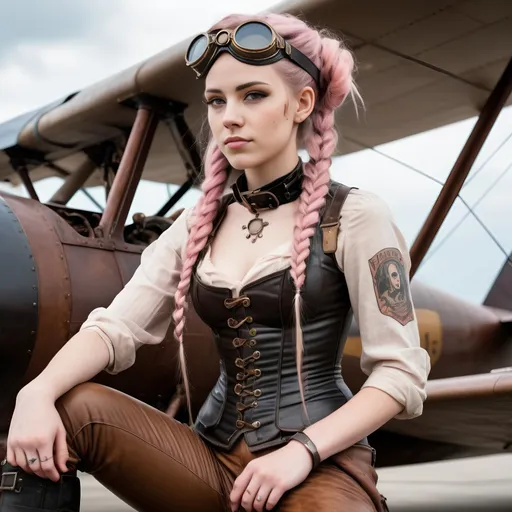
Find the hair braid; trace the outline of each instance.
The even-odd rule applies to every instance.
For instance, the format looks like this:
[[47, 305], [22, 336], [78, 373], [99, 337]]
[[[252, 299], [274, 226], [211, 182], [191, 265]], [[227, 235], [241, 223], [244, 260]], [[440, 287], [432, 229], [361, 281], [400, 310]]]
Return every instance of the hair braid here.
[[202, 185], [203, 195], [193, 211], [195, 220], [192, 225], [188, 239], [185, 256], [178, 286], [176, 291], [173, 317], [175, 325], [174, 335], [179, 344], [179, 358], [184, 384], [190, 421], [192, 422], [191, 397], [183, 343], [183, 336], [185, 321], [186, 298], [189, 290], [192, 273], [199, 254], [205, 246], [213, 227], [213, 222], [219, 207], [219, 200], [222, 196], [227, 178], [227, 160], [216, 144], [210, 143], [208, 147], [205, 159], [205, 179]]
[[292, 250], [291, 273], [295, 286], [294, 308], [296, 328], [296, 360], [300, 392], [306, 416], [308, 415], [305, 403], [304, 388], [302, 380], [303, 336], [301, 326], [301, 290], [305, 281], [306, 263], [310, 253], [310, 239], [314, 235], [329, 188], [331, 157], [337, 145], [337, 134], [335, 128], [334, 109], [339, 106], [351, 88], [346, 79], [351, 76], [352, 66], [346, 64], [345, 59], [348, 55], [351, 62], [351, 55], [345, 50], [340, 50], [338, 41], [332, 39], [322, 38], [321, 65], [323, 80], [326, 85], [324, 94], [311, 117], [311, 132], [306, 139], [306, 148], [311, 160], [304, 165], [303, 191], [300, 197]]

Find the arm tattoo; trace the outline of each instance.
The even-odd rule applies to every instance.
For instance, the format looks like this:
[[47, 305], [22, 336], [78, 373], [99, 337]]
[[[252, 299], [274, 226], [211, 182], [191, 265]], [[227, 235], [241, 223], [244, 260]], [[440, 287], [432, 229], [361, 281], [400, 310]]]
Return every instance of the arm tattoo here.
[[407, 277], [401, 253], [397, 248], [385, 248], [373, 256], [369, 261], [369, 265], [372, 276], [373, 284], [379, 309], [381, 313], [394, 319], [404, 326], [414, 319], [414, 315], [412, 301], [410, 295], [408, 276]]

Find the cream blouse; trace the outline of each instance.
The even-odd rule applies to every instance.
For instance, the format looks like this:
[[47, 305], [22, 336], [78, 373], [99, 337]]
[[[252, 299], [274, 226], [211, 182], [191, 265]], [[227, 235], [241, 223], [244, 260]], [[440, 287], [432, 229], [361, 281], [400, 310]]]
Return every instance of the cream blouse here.
[[[377, 298], [370, 262], [379, 252], [389, 248], [400, 251], [407, 276], [411, 265], [408, 249], [403, 236], [397, 227], [386, 203], [373, 193], [355, 188], [350, 193], [341, 212], [337, 249], [335, 255], [339, 267], [345, 275], [355, 319], [359, 327], [362, 345], [361, 368], [368, 378], [362, 387], [375, 387], [389, 394], [405, 407], [396, 417], [403, 420], [421, 415], [426, 394], [425, 387], [430, 368], [430, 360], [427, 352], [420, 345], [417, 319], [413, 309], [410, 320], [404, 325], [393, 317], [383, 313]], [[91, 329], [101, 336], [109, 348], [110, 358], [106, 371], [114, 375], [130, 367], [135, 361], [136, 350], [143, 344], [157, 344], [163, 340], [170, 326], [174, 292], [178, 284], [189, 231], [189, 219], [192, 209], [188, 209], [153, 243], [143, 251], [140, 265], [131, 279], [107, 308], [98, 308], [92, 311], [80, 330]], [[283, 269], [290, 265], [291, 235], [289, 239], [257, 260], [241, 280], [235, 281], [216, 269], [211, 260], [209, 250], [197, 269], [199, 279], [210, 285], [230, 288], [236, 297], [245, 285], [266, 275]]]

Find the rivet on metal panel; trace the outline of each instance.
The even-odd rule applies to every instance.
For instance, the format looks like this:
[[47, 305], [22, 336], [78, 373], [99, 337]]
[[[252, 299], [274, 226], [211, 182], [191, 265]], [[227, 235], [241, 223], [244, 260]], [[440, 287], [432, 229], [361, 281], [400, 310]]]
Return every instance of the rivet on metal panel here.
[[32, 267], [32, 271], [35, 271], [36, 270], [35, 267]]
[[36, 307], [37, 305], [37, 304], [35, 301], [33, 304], [33, 307]]
[[36, 331], [31, 331], [31, 335], [35, 335], [36, 333]]
[[27, 349], [27, 354], [29, 354], [29, 356], [32, 352], [32, 351], [30, 348], [28, 351]]

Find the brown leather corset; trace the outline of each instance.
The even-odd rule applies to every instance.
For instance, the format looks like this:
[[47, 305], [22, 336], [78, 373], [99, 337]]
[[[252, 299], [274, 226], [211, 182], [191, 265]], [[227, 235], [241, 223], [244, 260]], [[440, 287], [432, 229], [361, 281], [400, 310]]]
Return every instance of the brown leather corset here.
[[[219, 379], [200, 410], [194, 428], [199, 434], [218, 447], [230, 449], [242, 434], [252, 451], [284, 443], [294, 433], [310, 425], [303, 411], [296, 368], [295, 329], [293, 310], [294, 287], [288, 268], [250, 283], [241, 290], [239, 297], [233, 299], [230, 289], [206, 285], [194, 274], [191, 285], [191, 296], [195, 309], [204, 322], [212, 328], [221, 360]], [[309, 420], [312, 424], [335, 411], [352, 396], [341, 375], [341, 358], [352, 314], [346, 282], [332, 254], [325, 254], [322, 245], [322, 232], [319, 225], [312, 239], [310, 256], [307, 263], [306, 278], [302, 293], [303, 303], [303, 316], [302, 321], [304, 352], [302, 373]]]

